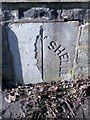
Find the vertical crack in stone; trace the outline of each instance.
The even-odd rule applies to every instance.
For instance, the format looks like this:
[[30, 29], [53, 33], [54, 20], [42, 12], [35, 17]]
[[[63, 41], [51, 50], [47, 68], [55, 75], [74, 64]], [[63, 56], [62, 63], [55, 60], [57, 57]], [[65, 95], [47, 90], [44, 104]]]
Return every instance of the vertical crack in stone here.
[[40, 28], [40, 34], [41, 38], [40, 36], [41, 46], [41, 61], [42, 65], [41, 63], [42, 75], [42, 80], [43, 78], [43, 25], [41, 25]]
[[34, 45], [35, 47], [35, 51], [34, 49], [35, 53], [35, 59], [37, 59], [37, 44], [39, 37], [39, 35], [36, 36], [36, 41]]
[[39, 71], [41, 72], [42, 78], [43, 80], [43, 25], [40, 26], [39, 35], [36, 36], [36, 40], [34, 45], [35, 47], [35, 51], [34, 49], [35, 53], [35, 59], [37, 60], [36, 64]]
[[[35, 47], [35, 51], [34, 49], [35, 53], [35, 58], [37, 61], [36, 65], [37, 65], [38, 70], [40, 70], [39, 62], [38, 53], [38, 47], [37, 46], [39, 45], [37, 45], [40, 39], [40, 35], [37, 35], [36, 37], [36, 41], [34, 45]], [[39, 57], [40, 57], [40, 56], [39, 55]]]
[[82, 32], [82, 26], [79, 26], [78, 31], [77, 39], [76, 43], [75, 54], [73, 66], [73, 71], [72, 76], [73, 80], [75, 78], [75, 74], [76, 64], [78, 64], [78, 49], [80, 42], [79, 44]]
[[76, 48], [76, 52], [75, 56], [76, 54], [75, 59], [75, 63], [77, 64], [78, 63], [77, 59], [78, 61], [78, 47], [80, 43], [80, 40], [82, 32], [82, 26], [80, 26], [79, 30], [77, 43]]

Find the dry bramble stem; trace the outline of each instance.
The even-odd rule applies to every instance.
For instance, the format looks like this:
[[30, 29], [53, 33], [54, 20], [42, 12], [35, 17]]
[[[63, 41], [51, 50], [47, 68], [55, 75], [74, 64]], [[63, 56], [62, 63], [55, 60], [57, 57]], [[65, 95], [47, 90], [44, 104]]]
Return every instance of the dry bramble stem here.
[[[24, 111], [25, 116], [27, 119], [31, 119], [32, 117], [32, 120], [35, 119], [35, 120], [51, 118], [74, 118], [76, 115], [77, 111], [80, 105], [81, 107], [85, 99], [87, 94], [89, 94], [88, 91], [90, 92], [90, 90], [88, 90], [90, 87], [90, 79], [88, 76], [87, 78], [83, 78], [77, 79], [73, 81], [68, 81], [64, 80], [56, 82], [54, 81], [47, 83], [45, 82], [36, 84], [32, 84], [20, 86], [18, 86], [15, 88], [11, 90], [7, 90], [6, 92], [7, 94], [5, 98], [6, 102], [9, 102], [9, 104], [16, 101], [20, 100], [22, 107], [23, 113]], [[85, 111], [81, 111], [83, 112], [83, 117], [85, 117], [84, 112]]]

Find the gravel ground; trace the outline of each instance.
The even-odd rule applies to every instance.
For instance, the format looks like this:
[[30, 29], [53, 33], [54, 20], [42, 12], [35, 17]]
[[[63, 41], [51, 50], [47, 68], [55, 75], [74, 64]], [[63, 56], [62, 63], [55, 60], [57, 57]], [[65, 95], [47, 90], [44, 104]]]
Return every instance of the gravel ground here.
[[2, 97], [2, 110], [0, 110], [1, 117], [4, 118], [12, 118], [19, 119], [24, 118], [29, 119], [36, 120], [40, 119], [41, 120], [44, 118], [46, 120], [49, 118], [88, 118], [88, 120], [90, 116], [89, 113], [90, 104], [89, 103], [90, 99], [89, 94], [90, 96], [90, 78], [82, 78], [70, 82], [65, 80], [56, 82], [45, 83], [33, 84], [18, 86], [15, 88], [10, 89], [12, 90], [6, 89], [1, 93]]

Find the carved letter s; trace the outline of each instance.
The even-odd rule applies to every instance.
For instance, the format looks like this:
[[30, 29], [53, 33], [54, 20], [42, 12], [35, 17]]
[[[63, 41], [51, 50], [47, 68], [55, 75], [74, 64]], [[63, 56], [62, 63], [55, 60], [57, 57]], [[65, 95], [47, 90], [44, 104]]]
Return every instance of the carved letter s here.
[[50, 42], [50, 46], [47, 47], [51, 50], [54, 49], [55, 49], [56, 43], [53, 41]]

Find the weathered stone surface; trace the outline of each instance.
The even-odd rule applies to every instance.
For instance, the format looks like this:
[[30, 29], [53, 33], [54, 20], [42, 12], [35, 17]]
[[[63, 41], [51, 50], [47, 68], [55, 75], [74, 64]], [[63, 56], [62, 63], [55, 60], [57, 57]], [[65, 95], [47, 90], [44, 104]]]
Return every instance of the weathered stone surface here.
[[5, 20], [3, 21], [8, 20], [17, 20], [19, 17], [18, 10], [14, 10], [8, 11], [10, 10], [4, 10], [2, 13], [2, 20]]
[[56, 23], [17, 23], [9, 24], [9, 26], [7, 28], [9, 45], [12, 56], [14, 71], [16, 78], [18, 81], [19, 82], [23, 81], [25, 84], [32, 83], [40, 82], [44, 80], [46, 81], [59, 80], [64, 78], [71, 79], [72, 77], [72, 71], [74, 56], [76, 41], [78, 29], [78, 22], [69, 22], [65, 23], [59, 22], [60, 23], [54, 22]]
[[2, 110], [1, 109], [0, 114], [1, 112], [2, 111], [2, 115], [1, 115], [3, 119], [4, 118], [8, 119], [9, 117], [9, 119], [12, 118], [20, 118], [18, 119], [23, 118], [24, 118], [24, 113], [22, 107], [22, 106], [19, 100], [11, 103], [9, 103], [5, 100], [5, 96], [7, 96], [7, 93], [3, 92], [2, 93], [0, 97], [2, 96]]
[[76, 42], [78, 30], [78, 22], [66, 22], [68, 23], [63, 22], [61, 23], [45, 23], [44, 26], [44, 38], [46, 38], [42, 41], [44, 41], [43, 48], [44, 48], [43, 51], [43, 57], [44, 55], [43, 59], [44, 63], [43, 64], [44, 74], [44, 78], [46, 81], [50, 81], [55, 80], [65, 79], [69, 80], [72, 79], [72, 72], [74, 57], [75, 57], [74, 55]]
[[84, 102], [84, 104], [81, 104], [83, 105], [79, 107], [77, 114], [75, 118], [76, 119], [81, 119], [82, 118], [83, 120], [83, 113], [85, 117], [85, 119], [89, 119], [89, 113], [88, 115], [89, 109], [88, 108], [89, 102], [88, 104], [89, 101], [87, 97]]
[[30, 19], [33, 20], [33, 19], [38, 20], [57, 20], [61, 21], [64, 20], [62, 21], [67, 20], [67, 21], [71, 20], [69, 21], [74, 20], [72, 21], [76, 20], [81, 21], [85, 20], [89, 20], [90, 18], [90, 9], [88, 7], [83, 9], [83, 7], [81, 8], [65, 9], [66, 8], [61, 9], [63, 8], [58, 8], [58, 10], [55, 6], [55, 8], [51, 8], [42, 6], [43, 7], [35, 7], [27, 8], [26, 6], [26, 10], [24, 7], [20, 8], [19, 7], [15, 10], [11, 9], [10, 10], [6, 9], [2, 11], [1, 11], [0, 15], [4, 21], [7, 20], [17, 20], [19, 17], [19, 19], [24, 18]]
[[31, 9], [24, 12], [24, 17], [37, 18], [38, 16], [38, 11], [34, 9]]
[[79, 77], [83, 76], [86, 76], [90, 74], [88, 73], [89, 65], [88, 67], [89, 62], [89, 58], [90, 60], [89, 55], [89, 51], [88, 47], [89, 37], [88, 35], [90, 34], [90, 24], [88, 23], [84, 25], [83, 24], [80, 28], [80, 32], [79, 30], [80, 34], [81, 32], [80, 37], [78, 41], [79, 45], [78, 43], [78, 49], [77, 53], [78, 51], [77, 56], [76, 65], [75, 76], [77, 77], [81, 76]]
[[1, 22], [3, 15], [4, 17], [1, 7], [0, 9], [0, 20]]
[[63, 10], [61, 16], [63, 18], [67, 18], [69, 20], [79, 20], [90, 19], [90, 9], [68, 9], [70, 10], [67, 9], [65, 10]]
[[24, 11], [23, 15], [24, 13], [24, 17], [35, 18], [39, 18], [52, 19], [57, 19], [58, 15], [58, 14], [57, 10], [53, 9], [46, 8], [42, 7], [43, 8], [36, 7], [38, 8], [32, 8], [26, 11]]
[[24, 17], [31, 18], [40, 18], [41, 19], [42, 18], [51, 20], [54, 19], [61, 20], [65, 19], [70, 20], [86, 20], [90, 19], [90, 9], [86, 8], [88, 9], [81, 9], [83, 8], [79, 9], [80, 8], [74, 9], [64, 9], [63, 8], [62, 13], [60, 9], [59, 10], [55, 9], [51, 9], [42, 7], [41, 8], [37, 7], [35, 9], [35, 7], [30, 9], [26, 11], [24, 11], [23, 15], [24, 13]]
[[13, 65], [14, 71], [15, 74], [14, 74], [18, 82], [24, 83], [27, 84], [31, 82], [34, 83], [43, 81], [42, 80], [41, 74], [37, 66], [37, 61], [35, 57], [35, 43], [36, 43], [39, 32], [40, 27], [41, 23], [29, 23], [21, 24], [23, 23], [18, 23], [16, 24], [9, 24], [9, 27], [7, 27], [8, 36], [8, 40], [10, 49], [12, 56]]

